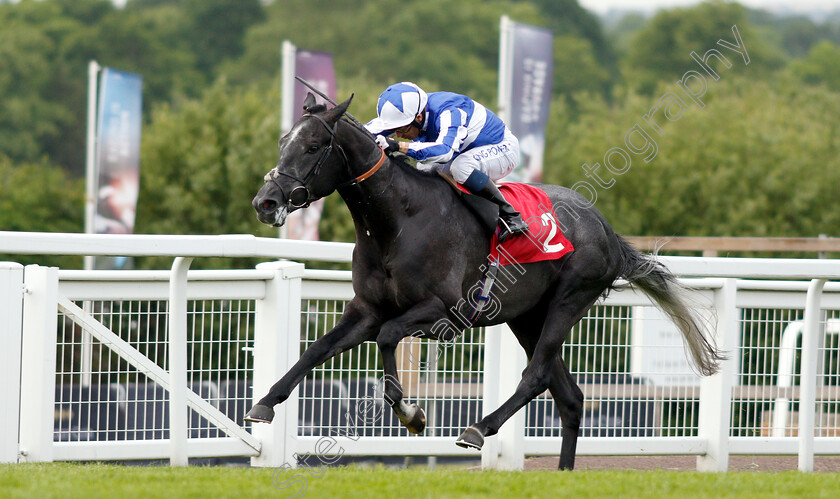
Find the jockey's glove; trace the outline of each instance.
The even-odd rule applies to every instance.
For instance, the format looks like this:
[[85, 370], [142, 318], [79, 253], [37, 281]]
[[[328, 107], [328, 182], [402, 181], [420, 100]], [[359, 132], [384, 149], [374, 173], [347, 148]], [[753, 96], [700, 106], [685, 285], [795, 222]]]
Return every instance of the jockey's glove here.
[[377, 135], [376, 140], [377, 144], [384, 150], [384, 152], [389, 154], [392, 153], [399, 152], [399, 142], [393, 139], [386, 137], [382, 135]]

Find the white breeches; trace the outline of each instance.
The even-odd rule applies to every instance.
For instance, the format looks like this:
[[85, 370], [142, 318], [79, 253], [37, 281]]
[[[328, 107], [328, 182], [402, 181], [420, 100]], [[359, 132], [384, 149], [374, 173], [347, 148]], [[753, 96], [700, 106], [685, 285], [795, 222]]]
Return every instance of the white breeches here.
[[500, 143], [476, 147], [462, 153], [448, 163], [418, 163], [418, 168], [427, 171], [433, 170], [451, 174], [459, 184], [463, 184], [474, 170], [478, 170], [484, 173], [495, 182], [511, 173], [518, 164], [520, 159], [520, 153], [519, 140], [506, 128], [504, 139]]

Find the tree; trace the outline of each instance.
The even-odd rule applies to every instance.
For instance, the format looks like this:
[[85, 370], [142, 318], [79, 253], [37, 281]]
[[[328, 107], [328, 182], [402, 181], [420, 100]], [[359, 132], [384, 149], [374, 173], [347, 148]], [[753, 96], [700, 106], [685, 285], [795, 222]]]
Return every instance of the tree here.
[[283, 40], [288, 39], [302, 49], [327, 51], [333, 54], [337, 72], [344, 77], [366, 77], [385, 86], [390, 83], [404, 80], [433, 82], [429, 90], [448, 90], [468, 94], [486, 103], [495, 101], [500, 16], [506, 13], [519, 22], [544, 25], [543, 19], [532, 4], [467, 0], [459, 3], [456, 8], [446, 0], [401, 3], [397, 9], [393, 3], [382, 0], [335, 2], [323, 0], [287, 0], [270, 4], [266, 7], [267, 21], [252, 28], [246, 35], [246, 49], [241, 59], [224, 67], [223, 72], [235, 82], [262, 81], [275, 77], [279, 70], [279, 51]]
[[[154, 108], [151, 122], [144, 132], [141, 154], [141, 182], [136, 225], [136, 232], [159, 234], [205, 234], [254, 233], [265, 236], [276, 236], [276, 230], [258, 223], [250, 203], [265, 174], [276, 161], [277, 117], [274, 106], [266, 106], [266, 100], [277, 101], [276, 91], [254, 88], [247, 90], [235, 91], [222, 79], [205, 91], [200, 100], [185, 101], [178, 105], [160, 104]], [[150, 259], [139, 265], [145, 267], [167, 268], [172, 264], [165, 259]], [[217, 265], [230, 266], [231, 260], [202, 259], [196, 267]], [[254, 262], [250, 261], [233, 265], [253, 266]]]
[[[624, 234], [666, 236], [789, 236], [812, 237], [821, 233], [840, 234], [840, 202], [835, 191], [840, 179], [840, 134], [836, 133], [840, 122], [840, 98], [824, 87], [801, 88], [794, 79], [784, 78], [769, 82], [728, 74], [710, 88], [704, 109], [691, 105], [676, 122], [658, 116], [663, 135], [653, 132], [642, 117], [658, 99], [638, 94], [626, 94], [612, 106], [596, 96], [579, 96], [580, 119], [566, 125], [562, 106], [553, 106], [550, 127], [558, 130], [558, 139], [547, 141], [545, 181], [570, 186], [584, 180], [596, 187], [596, 204], [618, 231]], [[635, 124], [640, 124], [657, 145], [658, 152], [647, 164], [641, 155], [629, 153], [624, 137]], [[632, 161], [623, 174], [613, 175], [606, 170], [604, 155], [613, 147], [623, 147]], [[615, 182], [608, 188], [599, 187], [583, 172], [582, 164], [599, 164], [603, 183]], [[673, 83], [656, 87], [656, 97], [675, 89]], [[616, 155], [614, 169], [625, 166]], [[641, 136], [635, 136], [635, 145], [641, 144]]]
[[64, 102], [53, 102], [50, 97], [59, 42], [55, 33], [68, 23], [50, 22], [59, 11], [56, 5], [37, 2], [24, 2], [19, 5], [0, 5], [0, 55], [0, 93], [3, 97], [3, 104], [0, 108], [0, 127], [4, 131], [0, 136], [0, 153], [16, 161], [37, 161], [45, 152], [45, 144], [58, 137], [71, 120], [73, 111]]
[[193, 57], [173, 35], [180, 31], [178, 11], [166, 6], [137, 12], [117, 10], [109, 0], [51, 0], [47, 1], [26, 1], [13, 5], [0, 5], [0, 64], [3, 68], [0, 83], [5, 105], [0, 108], [0, 124], [5, 132], [0, 137], [0, 152], [17, 161], [36, 161], [45, 155], [78, 177], [84, 172], [87, 66], [89, 60], [96, 59], [101, 65], [139, 73], [144, 77], [144, 96], [146, 103], [168, 99], [173, 95], [194, 93], [204, 82], [195, 70]]
[[536, 5], [542, 15], [546, 17], [547, 27], [552, 30], [555, 36], [564, 36], [573, 35], [588, 41], [600, 66], [605, 70], [612, 72], [616, 61], [613, 49], [605, 36], [600, 22], [597, 17], [581, 7], [576, 0], [525, 0], [529, 3]]
[[747, 9], [747, 20], [760, 31], [761, 36], [774, 44], [789, 56], [797, 58], [803, 57], [815, 44], [823, 40], [829, 40], [840, 44], [840, 26], [828, 20], [818, 24], [803, 16], [781, 16], [762, 10]]
[[609, 88], [611, 81], [608, 71], [598, 63], [595, 53], [591, 44], [587, 39], [570, 35], [555, 36], [553, 49], [554, 53], [553, 93], [565, 95], [572, 102], [572, 95], [577, 92], [586, 90], [591, 91], [599, 91], [605, 95], [609, 95]]
[[[722, 49], [717, 43], [720, 38], [735, 44], [732, 28], [736, 24], [749, 56], [749, 71], [751, 75], [764, 77], [768, 72], [781, 67], [782, 55], [770, 47], [746, 20], [744, 8], [739, 5], [714, 1], [691, 8], [660, 11], [646, 26], [634, 35], [628, 49], [626, 57], [621, 64], [624, 77], [630, 87], [646, 94], [652, 94], [658, 82], [663, 81], [673, 82], [682, 77], [687, 70], [697, 69], [697, 64], [690, 55], [693, 50], [701, 57], [710, 49]], [[738, 71], [746, 65], [742, 60], [734, 62], [732, 70]], [[736, 53], [725, 49], [721, 51], [739, 58]]]
[[[44, 161], [16, 163], [7, 157], [0, 155], [0, 230], [11, 231], [54, 232], [79, 232], [83, 231], [84, 207], [84, 184], [79, 180], [70, 179], [62, 168]], [[0, 255], [0, 261], [16, 261], [23, 264], [38, 263], [36, 264], [59, 266], [63, 268], [81, 268], [82, 258], [64, 256]]]
[[606, 35], [612, 46], [614, 51], [619, 59], [624, 57], [633, 35], [645, 26], [649, 19], [643, 14], [636, 12], [631, 12], [623, 15], [617, 18], [612, 18], [605, 21], [605, 27]]
[[830, 89], [836, 92], [840, 92], [840, 47], [826, 40], [812, 47], [807, 56], [804, 59], [792, 61], [789, 67], [791, 72], [807, 84], [824, 84]]
[[188, 38], [192, 51], [196, 56], [196, 68], [209, 78], [218, 64], [225, 59], [232, 59], [241, 55], [244, 48], [244, 34], [248, 27], [263, 20], [265, 16], [260, 0], [185, 0], [184, 5], [185, 15], [190, 21], [190, 30]]

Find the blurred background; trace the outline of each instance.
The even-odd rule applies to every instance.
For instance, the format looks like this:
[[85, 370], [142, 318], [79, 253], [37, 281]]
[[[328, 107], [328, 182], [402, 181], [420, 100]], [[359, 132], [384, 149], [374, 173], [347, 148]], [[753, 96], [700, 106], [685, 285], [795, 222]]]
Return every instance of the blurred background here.
[[[277, 231], [258, 222], [249, 201], [275, 163], [280, 126], [281, 44], [288, 39], [300, 49], [332, 53], [339, 101], [355, 95], [350, 111], [363, 122], [374, 116], [377, 95], [392, 82], [411, 80], [430, 91], [445, 90], [467, 94], [495, 110], [497, 100], [500, 16], [552, 30], [554, 48], [553, 85], [542, 181], [570, 186], [586, 178], [581, 164], [601, 162], [608, 149], [624, 144], [625, 134], [648, 113], [688, 70], [699, 69], [690, 52], [704, 53], [722, 39], [733, 42], [732, 26], [736, 24], [750, 58], [748, 66], [735, 52], [723, 50], [732, 64], [716, 81], [709, 78], [703, 108], [690, 104], [679, 120], [661, 123], [657, 156], [648, 163], [639, 160], [608, 189], [599, 190], [596, 205], [622, 234], [644, 236], [838, 236], [840, 232], [840, 9], [828, 1], [694, 2], [690, 1], [460, 0], [385, 1], [381, 0], [126, 0], [25, 0], [16, 2], [0, 1], [0, 230], [82, 232], [84, 221], [88, 62], [143, 75], [140, 186], [134, 232], [150, 234], [206, 234], [247, 233], [274, 237]], [[320, 224], [321, 240], [354, 241], [353, 224], [339, 196], [327, 197]], [[27, 257], [16, 261], [81, 268], [77, 257]], [[170, 261], [138, 260], [139, 268], [169, 268]], [[203, 259], [193, 267], [213, 267], [214, 259]]]

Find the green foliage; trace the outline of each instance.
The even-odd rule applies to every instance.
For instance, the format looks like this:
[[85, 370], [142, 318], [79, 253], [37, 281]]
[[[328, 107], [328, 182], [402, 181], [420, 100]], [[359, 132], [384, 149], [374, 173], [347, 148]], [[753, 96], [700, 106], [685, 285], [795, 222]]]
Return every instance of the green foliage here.
[[51, 20], [58, 7], [34, 2], [24, 2], [17, 6], [0, 5], [0, 63], [0, 93], [3, 97], [3, 103], [0, 109], [0, 153], [16, 161], [37, 161], [44, 152], [44, 144], [59, 137], [61, 129], [70, 122], [71, 111], [65, 104], [52, 102], [48, 94], [54, 90], [52, 69], [58, 48], [54, 35], [63, 25], [58, 22], [42, 22], [42, 29], [34, 29], [33, 25], [42, 15]]
[[[840, 102], [836, 94], [824, 88], [802, 88], [789, 78], [772, 83], [724, 73], [718, 83], [710, 83], [703, 110], [692, 103], [679, 120], [671, 123], [659, 114], [658, 120], [664, 135], [655, 134], [642, 118], [665, 92], [677, 92], [675, 85], [659, 85], [654, 98], [632, 93], [622, 96], [613, 107], [596, 97], [579, 94], [580, 119], [568, 124], [561, 105], [554, 108], [550, 124], [563, 131], [561, 142], [548, 141], [545, 178], [549, 182], [571, 186], [580, 180], [595, 182], [585, 177], [580, 165], [600, 163], [603, 181], [616, 180], [611, 188], [598, 188], [596, 205], [621, 233], [638, 235], [753, 236], [815, 236], [821, 233], [840, 233], [840, 200], [835, 194], [840, 177], [838, 117]], [[631, 154], [632, 165], [624, 175], [611, 175], [604, 167], [604, 155], [612, 146], [626, 148], [624, 135], [638, 122], [658, 145], [658, 154], [647, 164], [640, 155]]]
[[608, 94], [611, 81], [609, 72], [596, 61], [596, 54], [590, 41], [584, 38], [570, 35], [554, 36], [554, 57], [553, 90], [555, 94], [566, 95], [570, 102], [574, 93], [586, 90], [601, 91], [604, 95]]
[[804, 82], [808, 84], [824, 84], [831, 90], [835, 92], [840, 92], [840, 47], [826, 40], [812, 47], [806, 58], [792, 62], [789, 67], [792, 72]]
[[244, 33], [249, 26], [264, 20], [264, 12], [259, 0], [132, 0], [127, 3], [125, 10], [132, 13], [165, 13], [171, 19], [178, 19], [179, 30], [171, 40], [180, 43], [195, 58], [195, 68], [208, 78], [212, 78], [217, 65], [225, 59], [237, 57], [242, 53]]
[[[554, 98], [547, 136], [545, 180], [570, 186], [584, 179], [581, 163], [601, 163], [608, 148], [623, 145], [625, 133], [638, 122], [657, 143], [658, 155], [649, 164], [633, 154], [632, 168], [609, 189], [599, 188], [597, 204], [621, 233], [647, 235], [776, 235], [805, 236], [840, 233], [836, 195], [840, 80], [840, 22], [833, 18], [820, 25], [803, 18], [779, 17], [714, 0], [691, 8], [662, 11], [651, 19], [630, 15], [604, 29], [574, 0], [465, 0], [457, 5], [441, 0], [394, 3], [383, 0], [287, 0], [270, 2], [225, 0], [131, 0], [120, 10], [109, 0], [25, 0], [12, 4], [0, 2], [0, 157], [4, 174], [2, 227], [7, 230], [79, 231], [82, 223], [81, 181], [67, 179], [81, 176], [84, 162], [87, 61], [143, 75], [145, 119], [137, 232], [188, 234], [250, 233], [274, 237], [276, 230], [258, 223], [249, 202], [276, 159], [279, 113], [280, 44], [287, 38], [302, 49], [331, 51], [336, 64], [339, 101], [356, 94], [350, 111], [363, 123], [374, 117], [376, 96], [391, 82], [411, 79], [429, 90], [450, 90], [468, 94], [492, 108], [496, 100], [499, 16], [548, 28], [555, 34]], [[691, 103], [678, 121], [670, 122], [659, 114], [663, 135], [656, 134], [642, 118], [687, 70], [700, 68], [689, 55], [714, 48], [721, 50], [734, 65], [730, 70], [716, 64], [722, 81], [708, 81], [704, 110]], [[320, 228], [322, 240], [354, 241], [354, 228], [345, 205], [335, 193], [326, 200]], [[732, 26], [737, 25], [751, 60], [746, 67], [739, 55], [716, 44], [719, 39], [733, 41]], [[148, 259], [140, 267], [170, 268], [170, 261]], [[228, 259], [197, 261], [195, 267], [232, 264]], [[36, 179], [58, 178], [55, 191]]]
[[0, 91], [4, 98], [4, 106], [0, 107], [0, 124], [4, 131], [0, 139], [0, 152], [17, 161], [37, 161], [44, 154], [76, 176], [81, 176], [84, 170], [87, 70], [88, 60], [95, 59], [103, 66], [139, 73], [144, 77], [144, 100], [148, 103], [168, 99], [174, 95], [192, 95], [205, 83], [195, 68], [194, 57], [177, 38], [184, 23], [183, 15], [176, 9], [164, 6], [147, 10], [116, 10], [109, 0], [62, 0], [40, 1], [27, 0], [15, 5], [0, 5], [0, 64], [4, 68], [0, 80]]
[[640, 13], [633, 12], [622, 15], [620, 18], [606, 20], [604, 24], [605, 33], [619, 59], [624, 58], [633, 35], [645, 26], [648, 21], [647, 17]]
[[555, 36], [575, 36], [588, 41], [594, 51], [595, 57], [600, 65], [611, 72], [614, 68], [615, 62], [614, 48], [610, 45], [596, 16], [581, 7], [576, 0], [526, 0], [538, 8], [547, 28], [551, 29]]
[[379, 82], [383, 88], [391, 82], [409, 80], [432, 80], [429, 90], [445, 89], [473, 95], [480, 101], [490, 102], [495, 99], [500, 15], [507, 14], [517, 21], [543, 25], [540, 14], [531, 4], [494, 1], [467, 0], [459, 3], [456, 9], [447, 0], [430, 0], [402, 3], [398, 6], [384, 0], [336, 2], [308, 0], [287, 0], [266, 6], [267, 22], [250, 30], [246, 36], [245, 52], [240, 60], [225, 66], [224, 73], [238, 81], [252, 81], [275, 76], [278, 66], [279, 48], [283, 40], [290, 40], [299, 47], [333, 53], [337, 72], [347, 77], [365, 77]]
[[747, 20], [754, 25], [761, 35], [791, 57], [802, 57], [816, 44], [824, 40], [829, 40], [840, 44], [840, 22], [828, 20], [819, 25], [806, 17], [798, 17], [778, 16], [765, 11], [747, 9]]
[[[177, 109], [165, 104], [154, 109], [152, 122], [144, 131], [141, 153], [141, 181], [136, 228], [137, 233], [172, 234], [205, 234], [256, 233], [262, 236], [275, 236], [277, 231], [257, 222], [250, 201], [262, 182], [263, 175], [276, 163], [276, 142], [279, 131], [275, 104], [278, 99], [277, 92], [254, 88], [236, 93], [222, 78], [205, 92], [200, 100], [183, 102]], [[166, 259], [151, 259], [142, 263], [142, 267], [169, 268], [172, 264]], [[195, 268], [222, 263], [207, 259], [194, 263]], [[234, 265], [254, 266], [249, 260]], [[230, 259], [223, 259], [225, 267], [231, 263]]]
[[[646, 26], [635, 34], [627, 49], [626, 58], [621, 62], [622, 70], [628, 86], [643, 93], [652, 94], [659, 81], [676, 81], [689, 69], [698, 69], [689, 54], [693, 51], [702, 57], [708, 49], [719, 49], [737, 69], [744, 68], [743, 59], [732, 61], [740, 57], [737, 53], [718, 46], [717, 42], [722, 39], [735, 45], [735, 37], [731, 28], [736, 24], [749, 56], [750, 77], [765, 76], [767, 72], [782, 66], [781, 54], [771, 48], [753, 29], [746, 20], [744, 8], [737, 4], [714, 1], [691, 8], [660, 11]], [[716, 68], [721, 64], [715, 63]]]
[[[14, 163], [8, 157], [0, 156], [0, 230], [7, 231], [50, 232], [83, 232], [84, 186], [82, 181], [69, 179], [65, 171], [60, 167], [43, 162], [35, 163]], [[82, 257], [49, 256], [41, 257], [26, 255], [0, 255], [0, 261], [16, 261], [23, 264], [33, 263], [70, 268], [81, 268]]]

